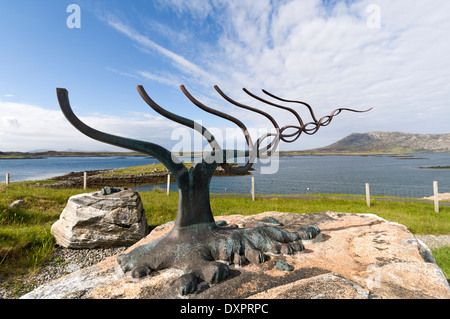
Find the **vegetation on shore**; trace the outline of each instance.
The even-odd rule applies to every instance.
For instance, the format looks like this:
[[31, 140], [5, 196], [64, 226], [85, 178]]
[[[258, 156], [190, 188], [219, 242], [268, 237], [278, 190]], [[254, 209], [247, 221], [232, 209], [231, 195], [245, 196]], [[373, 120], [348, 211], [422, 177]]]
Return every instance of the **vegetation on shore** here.
[[[87, 184], [91, 187], [102, 187], [106, 185], [113, 185], [117, 187], [135, 187], [143, 185], [153, 185], [166, 183], [167, 179], [168, 170], [162, 163], [154, 163], [145, 165], [131, 167], [103, 170], [87, 171]], [[49, 180], [38, 182], [44, 186], [54, 188], [79, 188], [83, 186], [84, 180], [84, 172], [73, 172], [65, 175], [54, 177]], [[219, 166], [216, 169], [214, 176], [228, 176], [232, 175]], [[184, 162], [184, 165], [189, 169], [193, 164], [193, 162]], [[175, 178], [171, 175], [171, 181], [174, 182]], [[237, 165], [239, 164], [229, 163], [231, 165]]]
[[133, 152], [81, 152], [71, 151], [67, 152], [53, 151], [45, 151], [43, 152], [32, 152], [34, 153], [26, 152], [0, 152], [0, 159], [37, 159], [49, 157], [97, 157], [120, 156], [149, 156], [141, 153]]
[[[282, 156], [305, 155], [399, 155], [397, 156], [413, 153], [450, 153], [450, 133], [438, 134], [417, 134], [397, 132], [368, 132], [366, 133], [353, 133], [334, 143], [325, 147], [315, 149], [300, 151], [280, 151], [278, 154]], [[18, 152], [0, 152], [0, 159], [18, 159], [33, 158], [81, 156], [148, 156], [148, 155], [136, 152], [89, 152], [67, 151]], [[177, 154], [177, 156], [185, 157], [200, 156], [200, 152], [187, 153]]]
[[[399, 157], [413, 157], [409, 154], [420, 153], [430, 153], [430, 151], [422, 151], [420, 152], [416, 150], [403, 148], [400, 147], [381, 150], [366, 150], [362, 151], [357, 148], [341, 149], [330, 149], [326, 148], [295, 151], [281, 151], [274, 153], [280, 156], [295, 156], [318, 155], [324, 155], [361, 156], [390, 156], [388, 155]], [[123, 156], [131, 156], [148, 157], [149, 155], [136, 152], [69, 152], [47, 151], [45, 152], [38, 152], [34, 153], [22, 152], [0, 152], [0, 159], [40, 159], [50, 157], [100, 157]], [[181, 154], [178, 156], [187, 157], [200, 157], [202, 153], [194, 153], [190, 154]]]

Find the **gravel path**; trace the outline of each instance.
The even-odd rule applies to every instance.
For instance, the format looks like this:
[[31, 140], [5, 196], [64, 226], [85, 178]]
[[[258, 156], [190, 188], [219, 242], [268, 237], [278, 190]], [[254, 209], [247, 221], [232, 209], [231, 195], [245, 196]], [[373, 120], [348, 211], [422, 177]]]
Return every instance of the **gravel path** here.
[[[34, 287], [33, 289], [43, 284], [54, 280], [62, 276], [96, 264], [109, 257], [121, 253], [129, 247], [95, 248], [97, 249], [68, 249], [57, 246], [53, 251], [51, 259], [47, 262], [46, 262], [38, 273], [34, 275], [30, 275], [22, 278], [23, 284], [29, 287]], [[1, 280], [0, 282], [0, 299], [11, 299], [16, 298], [11, 289], [3, 288], [1, 286]]]
[[427, 244], [430, 249], [434, 249], [439, 248], [446, 246], [450, 246], [450, 235], [415, 235], [415, 237], [421, 240], [426, 244]]

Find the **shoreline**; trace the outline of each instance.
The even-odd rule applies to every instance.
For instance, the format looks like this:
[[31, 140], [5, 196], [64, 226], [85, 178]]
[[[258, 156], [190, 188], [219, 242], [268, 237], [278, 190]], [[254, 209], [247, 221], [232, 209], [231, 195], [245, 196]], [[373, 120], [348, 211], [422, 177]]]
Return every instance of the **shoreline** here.
[[122, 156], [145, 157], [152, 157], [146, 154], [134, 152], [66, 152], [49, 151], [45, 152], [38, 152], [34, 153], [24, 152], [0, 152], [0, 160], [17, 159], [44, 159], [50, 157], [109, 157]]
[[[150, 155], [136, 152], [66, 152], [48, 151], [46, 152], [38, 152], [34, 153], [24, 152], [0, 152], [0, 160], [17, 159], [43, 159], [51, 157], [114, 157], [119, 156], [142, 157], [154, 158]], [[306, 150], [302, 151], [279, 151], [273, 155], [292, 157], [290, 156], [390, 156], [404, 158], [413, 157], [414, 154], [450, 154], [450, 152], [409, 152], [405, 153], [393, 152], [383, 152], [369, 151], [365, 152], [333, 151], [325, 152], [327, 151], [321, 151]], [[201, 153], [194, 153], [192, 154], [181, 154], [175, 155], [181, 157], [198, 157], [202, 155]]]
[[[89, 188], [95, 188], [107, 186], [122, 187], [134, 187], [139, 186], [163, 184], [167, 182], [167, 178], [168, 172], [145, 173], [129, 174], [121, 174], [115, 173], [118, 169], [110, 169], [106, 170], [96, 170], [86, 171], [87, 175], [87, 183]], [[48, 182], [42, 183], [38, 182], [37, 185], [42, 187], [57, 188], [78, 188], [83, 187], [84, 181], [84, 172], [72, 172], [67, 174], [50, 178], [49, 181], [57, 181], [54, 183]], [[218, 166], [213, 176], [241, 176], [227, 173], [222, 167]], [[251, 170], [243, 175], [251, 175], [254, 169], [249, 169]], [[171, 175], [171, 182], [175, 182], [175, 178]], [[155, 165], [156, 164], [150, 164], [146, 166]]]

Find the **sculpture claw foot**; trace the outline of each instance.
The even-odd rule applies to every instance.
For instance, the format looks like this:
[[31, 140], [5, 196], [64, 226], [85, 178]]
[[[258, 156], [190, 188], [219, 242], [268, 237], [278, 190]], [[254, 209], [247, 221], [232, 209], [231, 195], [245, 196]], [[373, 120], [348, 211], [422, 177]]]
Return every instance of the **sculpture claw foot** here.
[[185, 295], [194, 293], [197, 289], [199, 278], [196, 276], [192, 274], [184, 274], [178, 278], [176, 285], [180, 294]]
[[195, 225], [190, 227], [173, 229], [170, 233], [148, 244], [136, 248], [128, 254], [119, 255], [117, 261], [124, 272], [131, 271], [132, 278], [139, 278], [147, 276], [153, 271], [171, 267], [183, 270], [185, 275], [181, 276], [177, 282], [178, 289], [182, 295], [191, 293], [196, 290], [199, 278], [210, 284], [216, 284], [226, 279], [229, 275], [229, 267], [226, 263], [216, 261], [219, 260], [240, 266], [250, 263], [262, 264], [269, 258], [265, 253], [282, 254], [293, 254], [305, 249], [301, 240], [311, 240], [321, 232], [317, 226], [304, 226], [294, 232], [287, 231], [275, 226], [267, 226], [248, 228], [226, 228], [209, 225]]

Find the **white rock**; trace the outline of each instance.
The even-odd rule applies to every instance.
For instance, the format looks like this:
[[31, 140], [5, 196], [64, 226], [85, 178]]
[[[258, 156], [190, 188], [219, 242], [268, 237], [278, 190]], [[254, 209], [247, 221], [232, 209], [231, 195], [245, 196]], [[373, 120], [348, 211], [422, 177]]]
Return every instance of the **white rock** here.
[[77, 195], [70, 197], [66, 206], [61, 215], [59, 220], [52, 225], [51, 231], [58, 245], [68, 248], [89, 248], [115, 246], [122, 246], [134, 244], [148, 234], [148, 228], [145, 214], [139, 194], [132, 190], [125, 190], [107, 195], [103, 195], [99, 192], [88, 193]]
[[9, 207], [10, 208], [15, 208], [20, 206], [24, 204], [24, 201], [22, 200], [16, 200], [10, 204]]

